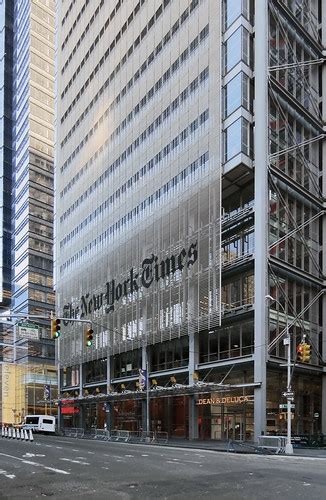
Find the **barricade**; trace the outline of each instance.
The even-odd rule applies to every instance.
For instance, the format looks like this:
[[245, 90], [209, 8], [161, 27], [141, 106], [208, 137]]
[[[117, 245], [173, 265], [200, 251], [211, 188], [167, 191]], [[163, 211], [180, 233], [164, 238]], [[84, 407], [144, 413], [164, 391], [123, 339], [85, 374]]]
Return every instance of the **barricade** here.
[[82, 428], [65, 428], [64, 430], [64, 434], [66, 437], [83, 438], [84, 436], [84, 429]]
[[94, 439], [101, 440], [109, 440], [109, 438], [110, 436], [108, 431], [104, 429], [95, 429]]
[[128, 442], [130, 438], [130, 431], [126, 430], [112, 430], [110, 434], [110, 440]]
[[286, 438], [285, 436], [267, 436], [263, 435], [265, 436], [259, 436], [258, 439], [258, 451], [262, 452], [266, 451], [271, 453], [280, 454], [285, 454]]
[[153, 442], [157, 443], [158, 444], [167, 444], [168, 442], [168, 434], [167, 432], [163, 432], [159, 431], [161, 432], [155, 432], [153, 438]]

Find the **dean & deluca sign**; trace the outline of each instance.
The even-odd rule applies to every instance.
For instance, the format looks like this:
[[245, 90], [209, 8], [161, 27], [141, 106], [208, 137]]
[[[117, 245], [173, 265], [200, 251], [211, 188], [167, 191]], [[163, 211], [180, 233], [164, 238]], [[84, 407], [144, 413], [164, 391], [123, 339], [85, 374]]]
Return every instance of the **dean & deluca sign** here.
[[206, 398], [199, 398], [197, 402], [197, 405], [212, 405], [225, 404], [229, 405], [236, 404], [241, 404], [254, 401], [254, 396], [252, 395], [241, 395], [237, 396], [216, 397]]

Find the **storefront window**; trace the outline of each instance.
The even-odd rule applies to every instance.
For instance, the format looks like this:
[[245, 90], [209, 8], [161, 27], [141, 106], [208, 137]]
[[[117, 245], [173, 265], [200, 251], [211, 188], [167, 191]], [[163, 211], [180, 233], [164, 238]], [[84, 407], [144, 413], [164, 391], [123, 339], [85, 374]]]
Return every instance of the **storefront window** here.
[[[294, 407], [292, 411], [292, 435], [297, 437], [304, 436], [307, 438], [310, 436], [315, 436], [321, 433], [321, 379], [317, 377], [303, 375], [302, 373], [294, 373], [292, 380], [292, 386], [295, 396], [293, 403]], [[286, 435], [287, 431], [287, 408], [285, 407], [286, 401], [283, 394], [287, 386], [287, 377], [285, 371], [279, 372], [269, 371], [267, 374], [267, 433], [273, 435]]]

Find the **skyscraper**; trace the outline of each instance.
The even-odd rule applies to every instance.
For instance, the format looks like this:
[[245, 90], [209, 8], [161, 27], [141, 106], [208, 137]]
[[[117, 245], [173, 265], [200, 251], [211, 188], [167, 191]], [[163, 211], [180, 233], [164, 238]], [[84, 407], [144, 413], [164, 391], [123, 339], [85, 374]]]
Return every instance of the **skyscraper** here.
[[[4, 248], [11, 257], [11, 272], [10, 281], [6, 261], [0, 268], [4, 270], [1, 284], [4, 290], [11, 289], [11, 298], [7, 290], [7, 304], [11, 311], [13, 327], [7, 331], [6, 344], [14, 343], [13, 348], [6, 347], [6, 360], [16, 365], [24, 365], [17, 377], [16, 371], [11, 382], [17, 390], [9, 391], [14, 404], [2, 400], [2, 405], [10, 408], [3, 419], [8, 422], [20, 420], [24, 413], [40, 411], [39, 402], [44, 399], [44, 384], [56, 385], [54, 362], [54, 346], [50, 336], [50, 313], [54, 308], [53, 275], [53, 156], [54, 134], [54, 63], [55, 1], [24, 0], [15, 2], [2, 2], [1, 7], [6, 15], [1, 17], [10, 29], [9, 20], [12, 25], [13, 35], [7, 39], [4, 73], [8, 87], [4, 87], [5, 97], [2, 101], [6, 107], [5, 137], [7, 141], [6, 159], [4, 174], [6, 178], [1, 191], [6, 211], [3, 221], [7, 224], [1, 234]], [[13, 109], [12, 122], [9, 115], [10, 105]], [[10, 414], [11, 408], [15, 408], [15, 415]], [[10, 373], [16, 370], [10, 366]]]
[[0, 85], [1, 104], [0, 113], [1, 118], [0, 139], [0, 192], [2, 193], [0, 206], [1, 216], [0, 243], [0, 303], [2, 307], [8, 306], [11, 294], [11, 200], [12, 174], [12, 87], [13, 83], [12, 79], [13, 69], [13, 6], [8, 2], [1, 2], [0, 7], [0, 20], [1, 24], [0, 29], [1, 34], [0, 57], [0, 75], [1, 80]]
[[[323, 249], [322, 234], [323, 206], [324, 82], [325, 16], [321, 2], [251, 0], [131, 1], [106, 2], [59, 5], [56, 171], [56, 273], [57, 315], [66, 317], [59, 342], [60, 389], [63, 398], [62, 417], [86, 428], [107, 424], [117, 429], [163, 431], [172, 436], [213, 439], [252, 439], [262, 433], [285, 433], [284, 392], [294, 389], [295, 398], [294, 427], [296, 433], [325, 431], [326, 415], [322, 412], [323, 356]], [[289, 383], [284, 365], [288, 344], [282, 341], [290, 334], [290, 359], [297, 362]], [[313, 352], [305, 363], [297, 359], [297, 346], [305, 342]], [[149, 401], [142, 387], [147, 374], [150, 386]], [[94, 330], [93, 339], [87, 344], [86, 329]]]

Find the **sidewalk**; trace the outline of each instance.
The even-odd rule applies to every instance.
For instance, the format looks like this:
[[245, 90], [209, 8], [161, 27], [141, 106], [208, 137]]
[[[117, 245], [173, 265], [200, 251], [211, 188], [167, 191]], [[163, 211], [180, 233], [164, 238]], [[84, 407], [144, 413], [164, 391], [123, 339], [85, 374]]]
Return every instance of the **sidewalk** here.
[[[198, 449], [224, 452], [239, 453], [257, 453], [254, 443], [250, 442], [230, 442], [230, 443], [223, 441], [212, 441], [194, 440], [190, 441], [185, 439], [170, 438], [168, 442], [164, 446]], [[326, 448], [294, 447], [294, 455], [299, 456], [321, 458], [326, 458]]]

